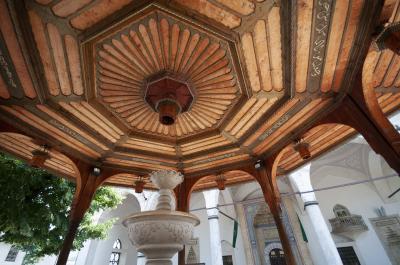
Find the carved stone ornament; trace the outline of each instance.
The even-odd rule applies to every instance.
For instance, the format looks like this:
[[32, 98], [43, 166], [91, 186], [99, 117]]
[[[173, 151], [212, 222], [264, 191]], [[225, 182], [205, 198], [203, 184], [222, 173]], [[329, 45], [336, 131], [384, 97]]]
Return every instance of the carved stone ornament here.
[[191, 239], [193, 228], [199, 224], [199, 219], [193, 215], [188, 213], [170, 210], [172, 209], [170, 194], [175, 187], [183, 181], [183, 174], [172, 170], [161, 170], [150, 173], [150, 178], [154, 185], [160, 189], [158, 203], [155, 211], [147, 211], [131, 215], [122, 222], [128, 229], [129, 237], [139, 252], [143, 253], [147, 258], [146, 265], [172, 265], [171, 259], [178, 251], [182, 250], [184, 245], [189, 243]]
[[333, 210], [336, 217], [329, 220], [332, 228], [332, 233], [339, 234], [345, 234], [359, 232], [368, 231], [368, 227], [363, 220], [362, 216], [358, 215], [351, 214], [349, 210], [343, 205], [338, 204], [334, 206]]

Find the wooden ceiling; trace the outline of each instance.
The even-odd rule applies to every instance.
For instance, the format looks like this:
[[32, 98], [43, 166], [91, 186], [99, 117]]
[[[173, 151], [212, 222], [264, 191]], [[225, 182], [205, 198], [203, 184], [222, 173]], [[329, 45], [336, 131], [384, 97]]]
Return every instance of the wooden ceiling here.
[[[204, 174], [252, 161], [284, 148], [317, 118], [332, 109], [351, 88], [348, 81], [354, 78], [354, 69], [357, 64], [364, 64], [365, 71], [374, 76], [375, 90], [385, 114], [397, 110], [400, 104], [400, 59], [389, 50], [379, 52], [371, 48], [365, 63], [359, 61], [360, 47], [367, 36], [364, 34], [371, 3], [365, 0], [335, 1], [331, 0], [311, 1], [236, 0], [174, 0], [170, 1], [94, 0], [36, 0], [14, 1], [0, 0], [0, 120], [16, 128], [25, 135], [8, 132], [0, 133], [0, 149], [27, 160], [31, 159], [31, 151], [39, 146], [34, 142], [44, 142], [57, 151], [45, 166], [64, 176], [74, 177], [74, 171], [66, 156], [127, 171], [108, 180], [107, 184], [129, 186], [136, 179], [152, 170], [168, 168], [180, 170], [187, 176]], [[158, 116], [144, 99], [144, 91], [149, 80], [165, 74], [187, 84], [195, 97], [189, 111], [178, 116], [177, 123], [172, 126], [159, 124]], [[353, 129], [342, 125], [332, 124], [314, 128], [306, 133], [303, 138], [310, 143], [312, 156], [321, 154], [356, 133]], [[280, 173], [290, 171], [303, 162], [290, 145], [280, 163]], [[386, 1], [381, 16], [381, 22], [400, 20], [399, 0]], [[243, 181], [244, 176], [228, 174], [230, 178]]]

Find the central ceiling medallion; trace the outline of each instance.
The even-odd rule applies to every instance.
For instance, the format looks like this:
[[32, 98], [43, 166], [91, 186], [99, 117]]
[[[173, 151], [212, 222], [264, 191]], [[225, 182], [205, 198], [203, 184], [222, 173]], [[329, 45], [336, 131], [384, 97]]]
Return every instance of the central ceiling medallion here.
[[235, 108], [246, 96], [243, 92], [243, 84], [234, 37], [217, 31], [197, 22], [191, 18], [186, 18], [155, 4], [151, 4], [125, 18], [122, 22], [110, 25], [103, 30], [101, 34], [90, 36], [83, 42], [84, 58], [88, 73], [86, 81], [93, 94], [88, 97], [93, 97], [131, 130], [135, 132], [179, 139], [215, 131], [221, 126]]
[[155, 80], [150, 80], [147, 84], [145, 94], [145, 98], [146, 102], [150, 105], [153, 110], [159, 113], [159, 122], [165, 125], [169, 126], [174, 124], [176, 120], [178, 114], [188, 111], [193, 101], [193, 95], [189, 87], [185, 82], [176, 80], [166, 74], [164, 77], [159, 78]]

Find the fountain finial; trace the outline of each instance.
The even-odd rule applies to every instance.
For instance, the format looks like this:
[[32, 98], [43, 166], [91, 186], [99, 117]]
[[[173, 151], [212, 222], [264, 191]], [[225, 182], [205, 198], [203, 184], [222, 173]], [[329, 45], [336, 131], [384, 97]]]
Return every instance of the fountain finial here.
[[150, 172], [150, 178], [153, 183], [159, 190], [159, 196], [157, 205], [155, 210], [172, 210], [171, 198], [170, 195], [173, 189], [178, 185], [183, 182], [183, 176], [181, 173], [174, 170], [161, 170], [157, 171]]

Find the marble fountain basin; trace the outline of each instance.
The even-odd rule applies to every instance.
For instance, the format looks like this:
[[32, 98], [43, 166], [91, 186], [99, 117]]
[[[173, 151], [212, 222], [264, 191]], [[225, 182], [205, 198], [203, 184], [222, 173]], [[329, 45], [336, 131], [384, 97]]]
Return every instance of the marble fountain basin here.
[[200, 223], [199, 219], [195, 216], [188, 213], [172, 210], [171, 197], [172, 189], [183, 181], [183, 174], [172, 170], [161, 170], [150, 173], [152, 183], [159, 189], [159, 196], [156, 210], [152, 211], [148, 211], [132, 214], [124, 219], [123, 225], [128, 228], [128, 234], [130, 239], [138, 251], [144, 254], [147, 258], [146, 265], [172, 265], [172, 257], [179, 251], [183, 249], [184, 245], [190, 241], [194, 227]]
[[[142, 252], [147, 258], [149, 262], [145, 264], [173, 264], [168, 262], [174, 254], [183, 249], [183, 245], [191, 239], [194, 226], [199, 224], [198, 218], [193, 215], [184, 212], [165, 210], [155, 210], [134, 214], [126, 218], [123, 223], [128, 229], [129, 237], [139, 252]], [[148, 263], [153, 260], [158, 263]]]

